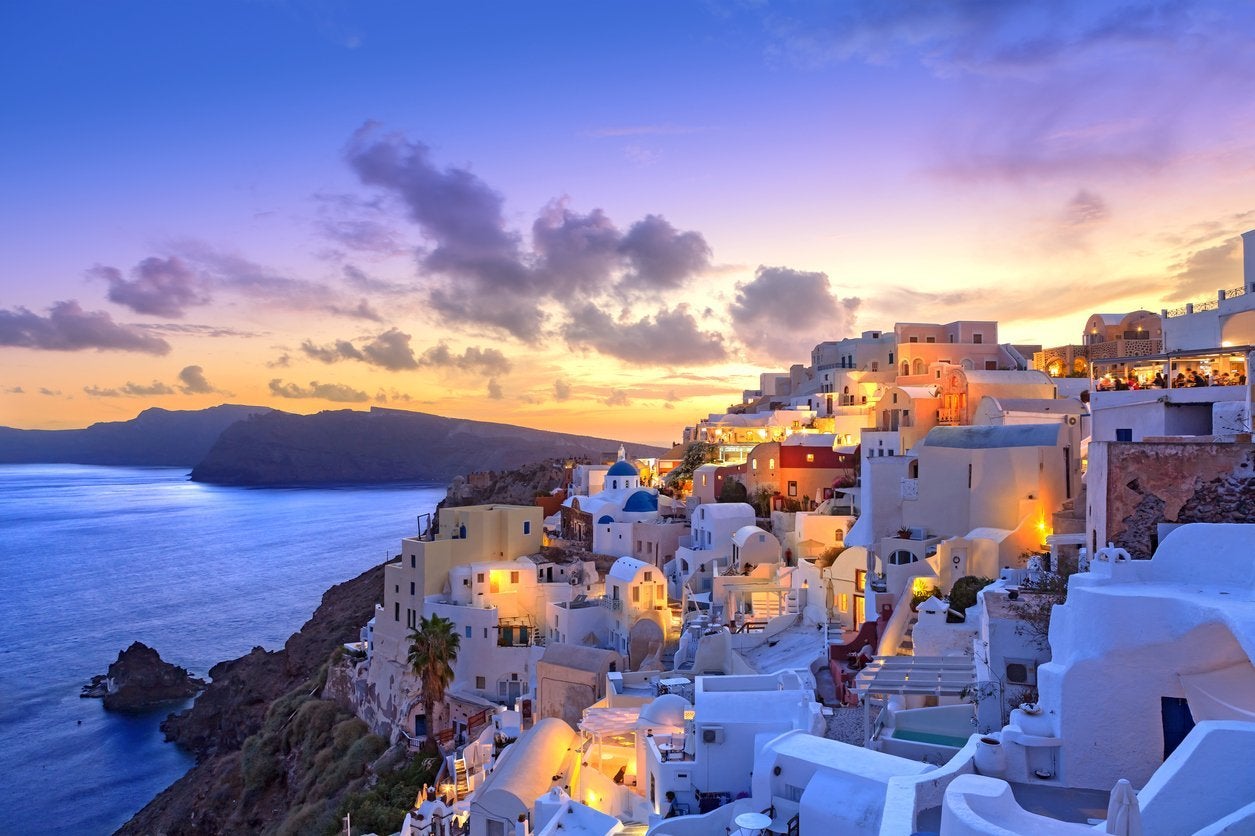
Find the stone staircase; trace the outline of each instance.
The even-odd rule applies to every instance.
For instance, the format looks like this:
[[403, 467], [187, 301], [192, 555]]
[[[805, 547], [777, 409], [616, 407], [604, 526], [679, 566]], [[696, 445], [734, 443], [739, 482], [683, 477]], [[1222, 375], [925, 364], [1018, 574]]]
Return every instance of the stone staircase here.
[[913, 631], [914, 627], [918, 621], [918, 617], [913, 614], [905, 630], [903, 638], [896, 652], [896, 655], [903, 656], [914, 656]]

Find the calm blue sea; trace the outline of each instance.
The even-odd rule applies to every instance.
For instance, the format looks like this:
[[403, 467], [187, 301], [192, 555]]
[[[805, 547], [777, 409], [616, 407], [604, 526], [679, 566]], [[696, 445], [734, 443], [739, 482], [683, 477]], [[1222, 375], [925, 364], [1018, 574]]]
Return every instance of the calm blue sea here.
[[415, 534], [417, 514], [433, 511], [444, 487], [297, 489], [220, 488], [188, 482], [186, 469], [21, 465], [0, 468], [0, 751], [0, 833], [109, 834], [190, 767], [193, 759], [162, 740], [158, 725], [170, 709], [138, 717], [104, 713], [99, 700], [79, 699], [80, 688], [136, 639], [155, 647], [164, 658], [203, 676], [214, 663], [246, 653], [254, 645], [277, 649], [310, 615], [328, 586], [352, 577], [398, 551], [401, 538]]

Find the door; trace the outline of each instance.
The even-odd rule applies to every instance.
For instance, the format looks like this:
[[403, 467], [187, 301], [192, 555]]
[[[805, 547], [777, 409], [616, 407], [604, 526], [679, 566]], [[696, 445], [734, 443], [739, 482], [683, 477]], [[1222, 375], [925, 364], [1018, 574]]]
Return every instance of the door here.
[[1186, 699], [1170, 697], [1161, 697], [1161, 707], [1164, 742], [1164, 758], [1166, 759], [1183, 741], [1195, 724]]
[[854, 629], [860, 629], [866, 620], [865, 611], [865, 596], [861, 595], [854, 595]]

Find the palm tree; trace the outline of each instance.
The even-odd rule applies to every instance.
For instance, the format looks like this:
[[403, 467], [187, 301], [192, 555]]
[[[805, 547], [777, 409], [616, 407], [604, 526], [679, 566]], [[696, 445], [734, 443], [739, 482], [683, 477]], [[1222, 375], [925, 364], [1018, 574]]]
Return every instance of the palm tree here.
[[435, 740], [435, 729], [433, 724], [435, 704], [443, 699], [447, 687], [454, 679], [452, 664], [458, 653], [460, 641], [453, 622], [438, 615], [422, 617], [418, 628], [411, 631], [409, 638], [411, 642], [408, 658], [411, 669], [421, 684], [429, 739]]

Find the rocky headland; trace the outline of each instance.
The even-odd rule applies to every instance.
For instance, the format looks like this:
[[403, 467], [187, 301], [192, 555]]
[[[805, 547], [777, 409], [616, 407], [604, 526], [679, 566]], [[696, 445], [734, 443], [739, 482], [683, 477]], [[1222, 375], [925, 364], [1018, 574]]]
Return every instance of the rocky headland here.
[[[375, 408], [367, 412], [349, 410], [329, 411], [307, 416], [273, 412], [236, 423], [225, 430], [208, 454], [192, 471], [192, 480], [219, 484], [256, 486], [280, 485], [448, 482], [459, 474], [485, 470], [504, 471], [539, 461], [569, 458], [587, 458], [598, 461], [614, 453], [623, 441], [552, 432], [504, 424], [450, 418], [423, 413]], [[660, 455], [665, 449], [627, 443], [634, 456]]]
[[95, 677], [83, 690], [82, 697], [101, 697], [107, 710], [129, 712], [144, 711], [165, 703], [184, 700], [194, 696], [206, 686], [205, 680], [192, 676], [186, 669], [162, 660], [157, 651], [138, 641], [119, 653], [117, 660], [109, 666], [107, 674]]
[[122, 466], [151, 466], [190, 467], [201, 461], [227, 427], [252, 415], [268, 412], [266, 407], [225, 404], [202, 410], [180, 411], [152, 408], [127, 421], [97, 423], [82, 429], [50, 430], [30, 430], [0, 427], [0, 464], [45, 463], [63, 463]]

